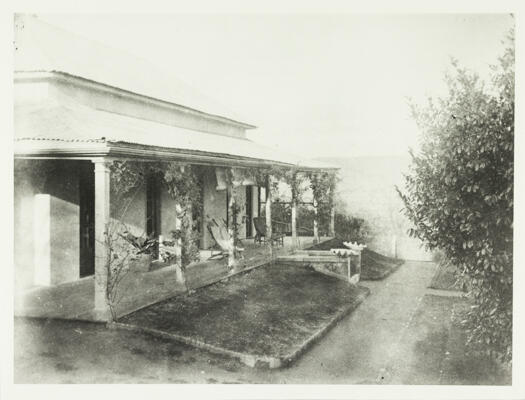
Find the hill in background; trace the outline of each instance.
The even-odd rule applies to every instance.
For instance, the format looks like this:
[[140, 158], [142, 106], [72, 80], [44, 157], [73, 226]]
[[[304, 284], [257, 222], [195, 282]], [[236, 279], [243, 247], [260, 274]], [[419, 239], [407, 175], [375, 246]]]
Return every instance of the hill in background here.
[[374, 238], [367, 245], [372, 249], [388, 256], [416, 260], [431, 260], [431, 254], [424, 250], [420, 241], [409, 237], [406, 232], [412, 226], [402, 212], [403, 204], [396, 191], [395, 186], [403, 187], [403, 173], [407, 171], [410, 160], [408, 156], [381, 156], [338, 158], [327, 157], [318, 159], [341, 168], [339, 175], [341, 179], [338, 188], [338, 195], [344, 205], [344, 211], [350, 215], [363, 218], [368, 222]]

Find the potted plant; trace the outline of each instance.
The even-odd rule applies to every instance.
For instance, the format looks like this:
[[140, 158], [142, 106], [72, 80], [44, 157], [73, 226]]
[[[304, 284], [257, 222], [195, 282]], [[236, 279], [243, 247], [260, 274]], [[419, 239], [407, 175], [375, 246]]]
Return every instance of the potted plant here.
[[157, 246], [157, 240], [153, 238], [148, 237], [136, 236], [126, 230], [121, 236], [125, 240], [135, 248], [135, 253], [130, 262], [130, 270], [136, 272], [147, 272], [150, 268], [152, 260], [152, 256], [156, 250]]

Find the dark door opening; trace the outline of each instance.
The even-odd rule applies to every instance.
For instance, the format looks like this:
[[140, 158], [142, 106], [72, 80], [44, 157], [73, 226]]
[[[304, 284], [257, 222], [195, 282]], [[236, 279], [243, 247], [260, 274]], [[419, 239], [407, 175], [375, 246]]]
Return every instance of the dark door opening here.
[[[160, 181], [157, 176], [148, 176], [147, 183], [147, 189], [146, 233], [149, 238], [157, 238], [160, 234], [160, 223], [161, 219], [160, 212], [161, 211], [160, 204]], [[153, 258], [158, 260], [159, 253], [158, 242], [153, 250]]]
[[80, 219], [79, 223], [80, 239], [80, 244], [79, 248], [80, 258], [79, 262], [80, 266], [79, 276], [82, 277], [93, 275], [95, 267], [95, 239], [94, 234], [95, 230], [94, 185], [94, 164], [90, 162], [82, 162], [79, 166], [79, 209]]
[[261, 188], [259, 185], [257, 188], [258, 203], [257, 204], [257, 216], [260, 217], [261, 215]]
[[226, 190], [226, 224], [226, 228], [229, 229], [229, 219], [230, 217], [229, 212], [230, 212], [229, 208], [229, 204], [230, 200], [229, 192], [230, 191]]
[[246, 208], [245, 206], [246, 212], [246, 238], [249, 238], [253, 236], [252, 227], [252, 217], [253, 213], [252, 198], [252, 186], [246, 186]]

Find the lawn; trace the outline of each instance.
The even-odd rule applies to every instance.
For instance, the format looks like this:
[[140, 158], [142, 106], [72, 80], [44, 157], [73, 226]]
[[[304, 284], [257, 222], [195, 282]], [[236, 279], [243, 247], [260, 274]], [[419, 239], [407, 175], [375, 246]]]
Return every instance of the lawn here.
[[507, 385], [511, 383], [511, 372], [493, 364], [485, 357], [468, 354], [465, 345], [465, 333], [463, 327], [452, 319], [452, 315], [469, 308], [471, 304], [465, 298], [424, 295], [421, 301], [416, 301], [425, 290], [435, 270], [429, 263], [408, 262], [385, 281], [368, 282], [373, 294], [348, 318], [344, 318], [314, 347], [289, 368], [264, 370], [251, 368], [232, 358], [207, 352], [178, 342], [130, 331], [107, 329], [106, 325], [75, 321], [45, 320], [14, 318], [14, 383], [231, 383], [304, 384], [308, 383], [329, 384], [377, 384], [379, 373], [385, 369], [389, 374], [388, 384]]
[[334, 278], [326, 276], [308, 268], [275, 264], [261, 267], [245, 274], [235, 276], [216, 284], [199, 289], [194, 293], [176, 297], [148, 307], [121, 318], [118, 322], [179, 335], [232, 351], [268, 357], [281, 358], [300, 350], [306, 341], [333, 322], [333, 320], [353, 310], [369, 292], [366, 288], [355, 286]]
[[[396, 270], [405, 261], [389, 257], [383, 255], [366, 248], [362, 251], [361, 264], [361, 280], [378, 280], [383, 279]], [[343, 243], [343, 239], [335, 238], [310, 247], [309, 250], [329, 250], [333, 248], [346, 248]]]
[[470, 352], [466, 345], [466, 332], [461, 326], [457, 317], [467, 310], [472, 305], [469, 301], [463, 298], [426, 295], [411, 322], [409, 328], [399, 343], [400, 349], [400, 354], [411, 354], [410, 358], [406, 356], [398, 365], [395, 372], [396, 377], [391, 384], [425, 384], [474, 385], [510, 385], [512, 381], [510, 369], [498, 364], [486, 356]]

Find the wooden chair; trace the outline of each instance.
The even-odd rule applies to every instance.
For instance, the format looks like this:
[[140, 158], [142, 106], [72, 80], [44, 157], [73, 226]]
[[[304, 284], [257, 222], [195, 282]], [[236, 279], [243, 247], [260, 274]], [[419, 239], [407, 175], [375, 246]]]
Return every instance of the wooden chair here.
[[[276, 243], [284, 247], [284, 238], [286, 235], [286, 229], [288, 224], [283, 222], [277, 221], [272, 220], [272, 237], [270, 238], [271, 244]], [[254, 242], [259, 244], [264, 243], [268, 240], [267, 235], [267, 228], [266, 221], [265, 217], [253, 217], [254, 225], [256, 230], [256, 234], [254, 238]]]

